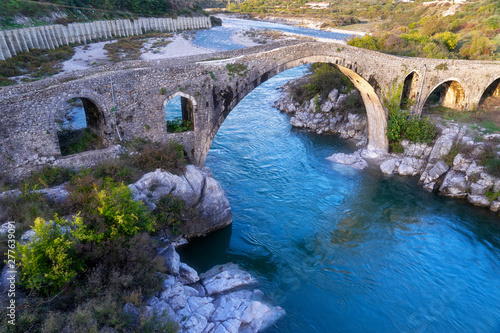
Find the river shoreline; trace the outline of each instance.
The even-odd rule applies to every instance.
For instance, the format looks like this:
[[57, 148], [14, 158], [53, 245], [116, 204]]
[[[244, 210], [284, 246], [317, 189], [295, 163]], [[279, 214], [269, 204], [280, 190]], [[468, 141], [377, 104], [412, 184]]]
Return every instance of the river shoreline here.
[[481, 161], [491, 147], [497, 146], [500, 134], [488, 134], [486, 129], [444, 120], [440, 117], [433, 116], [439, 135], [429, 144], [401, 140], [401, 146], [403, 151], [399, 153], [375, 154], [365, 148], [367, 141], [366, 117], [354, 114], [341, 115], [340, 111], [348, 95], [339, 94], [338, 88], [331, 91], [327, 99], [320, 101], [314, 99], [302, 105], [294, 101], [289, 90], [292, 82], [282, 87], [283, 93], [275, 105], [279, 110], [291, 115], [290, 124], [295, 127], [302, 128], [320, 135], [327, 134], [338, 135], [342, 138], [353, 140], [360, 149], [350, 154], [337, 153], [327, 158], [333, 162], [350, 166], [356, 169], [375, 168], [388, 175], [419, 177], [419, 184], [429, 191], [453, 198], [465, 199], [470, 204], [488, 209], [494, 212], [500, 211], [500, 177], [492, 176]]

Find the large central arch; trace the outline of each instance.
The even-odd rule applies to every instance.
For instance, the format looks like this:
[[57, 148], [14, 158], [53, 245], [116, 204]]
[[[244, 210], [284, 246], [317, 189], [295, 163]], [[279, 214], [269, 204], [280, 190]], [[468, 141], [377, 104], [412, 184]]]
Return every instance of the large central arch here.
[[204, 144], [202, 144], [203, 150], [201, 155], [198, 159], [198, 165], [203, 165], [213, 140], [220, 127], [225, 119], [236, 105], [249, 93], [259, 85], [274, 76], [282, 72], [302, 65], [316, 63], [329, 63], [335, 65], [342, 73], [348, 77], [360, 93], [366, 110], [368, 126], [368, 140], [367, 149], [378, 154], [387, 152], [389, 145], [386, 134], [387, 118], [383, 105], [373, 86], [361, 75], [363, 71], [358, 65], [343, 58], [328, 56], [315, 55], [301, 58], [276, 65], [271, 69], [261, 71], [257, 74], [258, 80], [254, 80], [251, 84], [244, 84], [251, 89], [246, 89], [238, 94], [233, 94], [233, 90], [219, 87], [221, 97], [224, 99], [224, 110], [218, 114], [218, 118], [213, 122], [213, 126]]

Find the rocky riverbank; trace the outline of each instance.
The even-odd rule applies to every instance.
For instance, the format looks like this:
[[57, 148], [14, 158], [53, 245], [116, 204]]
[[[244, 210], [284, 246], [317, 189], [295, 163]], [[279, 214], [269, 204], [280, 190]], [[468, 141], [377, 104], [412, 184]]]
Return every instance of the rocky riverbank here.
[[293, 88], [308, 81], [308, 76], [298, 79], [292, 80], [282, 87], [282, 94], [274, 106], [281, 111], [291, 115], [290, 123], [295, 127], [309, 130], [319, 134], [332, 134], [339, 135], [341, 138], [352, 139], [360, 146], [366, 145], [367, 139], [367, 119], [364, 113], [364, 108], [354, 108], [349, 104], [356, 104], [351, 100], [358, 98], [356, 89], [346, 93], [342, 93], [342, 89], [334, 89], [328, 93], [328, 97], [324, 99], [316, 97], [302, 103], [294, 98]]
[[[500, 134], [487, 134], [486, 129], [447, 121], [435, 118], [438, 135], [432, 144], [418, 143], [402, 140], [401, 145], [404, 151], [400, 153], [389, 153], [375, 158], [363, 148], [351, 154], [334, 154], [328, 158], [333, 162], [348, 165], [354, 168], [361, 169], [371, 166], [379, 168], [383, 173], [405, 176], [418, 176], [420, 184], [427, 190], [451, 197], [464, 199], [474, 205], [487, 208], [495, 212], [500, 210], [500, 177], [493, 176], [488, 168], [484, 166], [488, 161], [497, 157], [495, 152], [500, 140]], [[335, 134], [341, 137], [355, 140], [358, 147], [365, 147], [367, 140], [367, 124], [366, 115], [344, 111], [350, 95], [339, 93], [339, 89], [332, 90], [326, 99], [314, 98], [301, 104], [293, 99], [293, 87], [307, 82], [307, 78], [299, 78], [282, 87], [283, 93], [275, 105], [279, 110], [292, 115], [290, 122], [294, 127], [307, 129], [318, 134]]]
[[[192, 333], [213, 332], [223, 333], [232, 332], [258, 332], [272, 324], [285, 313], [284, 309], [266, 304], [264, 294], [254, 287], [257, 283], [256, 279], [237, 265], [230, 263], [216, 266], [200, 275], [192, 268], [182, 262], [174, 247], [186, 244], [186, 239], [197, 237], [227, 226], [233, 221], [229, 203], [220, 183], [216, 181], [208, 168], [201, 169], [189, 164], [181, 175], [175, 175], [159, 169], [146, 174], [136, 182], [129, 185], [135, 201], [143, 201], [149, 211], [153, 211], [161, 198], [170, 195], [183, 199], [185, 206], [182, 223], [178, 228], [178, 232], [159, 232], [153, 236], [161, 245], [155, 250], [163, 259], [166, 269], [166, 274], [155, 272], [161, 275], [162, 287], [151, 297], [140, 302], [141, 306], [127, 303], [122, 310], [138, 323], [151, 319], [164, 324], [173, 322], [178, 323], [180, 332]], [[62, 205], [70, 196], [64, 185], [38, 191], [44, 193], [50, 200]], [[13, 269], [6, 264], [0, 274], [0, 289], [2, 304], [11, 283]], [[31, 229], [23, 233], [20, 239], [21, 244], [29, 244], [36, 240], [35, 230]], [[16, 222], [9, 221], [0, 226], [0, 235], [6, 235], [16, 228]], [[0, 198], [21, 196], [21, 191], [15, 190], [0, 194]], [[63, 233], [71, 234], [71, 227], [63, 227]], [[17, 300], [21, 303], [25, 296], [19, 291]], [[105, 331], [114, 332], [113, 328], [104, 328]]]
[[147, 300], [145, 306], [137, 307], [130, 303], [125, 304], [124, 311], [134, 317], [155, 315], [179, 322], [180, 332], [187, 333], [215, 332], [219, 333], [242, 332], [250, 333], [263, 330], [286, 313], [282, 308], [268, 305], [263, 301], [264, 295], [260, 290], [252, 288], [258, 282], [247, 272], [242, 270], [238, 265], [231, 263], [216, 266], [199, 276], [195, 270], [184, 263], [180, 263], [180, 258], [172, 245], [163, 250], [161, 254], [165, 259], [168, 273], [164, 278], [163, 287], [156, 295]]

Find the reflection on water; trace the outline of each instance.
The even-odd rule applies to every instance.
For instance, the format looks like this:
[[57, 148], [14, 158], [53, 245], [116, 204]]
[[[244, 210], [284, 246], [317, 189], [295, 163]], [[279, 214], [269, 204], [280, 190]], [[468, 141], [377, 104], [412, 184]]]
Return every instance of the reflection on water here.
[[216, 136], [206, 163], [225, 189], [232, 207], [234, 220], [232, 226], [193, 243], [181, 252], [182, 259], [201, 271], [228, 261], [236, 262], [257, 276], [260, 286], [272, 303], [283, 307], [288, 314], [268, 331], [277, 332], [500, 332], [500, 222], [493, 213], [464, 204], [460, 201], [437, 196], [417, 187], [417, 179], [385, 176], [374, 170], [355, 170], [333, 165], [324, 158], [335, 152], [347, 152], [352, 150], [345, 141], [332, 137], [315, 135], [292, 129], [287, 115], [280, 113], [271, 106], [280, 94], [274, 88], [305, 72], [303, 67], [285, 72], [267, 81], [246, 97], [231, 113]]

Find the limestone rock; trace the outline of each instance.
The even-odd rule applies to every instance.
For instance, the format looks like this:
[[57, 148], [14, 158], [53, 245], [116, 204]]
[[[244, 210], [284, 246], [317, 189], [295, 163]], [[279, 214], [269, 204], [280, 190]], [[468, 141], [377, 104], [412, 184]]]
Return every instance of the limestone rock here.
[[231, 263], [223, 265], [215, 266], [208, 271], [200, 275], [201, 281], [206, 290], [208, 295], [218, 294], [238, 287], [255, 283], [255, 281], [249, 273], [240, 269], [238, 265]]
[[385, 174], [393, 174], [395, 169], [396, 169], [398, 160], [397, 158], [391, 158], [391, 159], [384, 161], [380, 166], [381, 171]]
[[196, 282], [199, 281], [199, 277], [197, 272], [192, 268], [186, 264], [185, 263], [181, 263], [179, 267], [179, 277], [180, 281], [184, 284], [191, 284]]
[[337, 153], [332, 155], [326, 158], [328, 160], [337, 163], [347, 165], [355, 169], [363, 169], [367, 167], [368, 165], [366, 161], [361, 157], [361, 151], [357, 151], [351, 154], [339, 153]]
[[201, 170], [192, 165], [187, 165], [184, 173], [180, 176], [174, 175], [164, 171], [158, 170], [144, 175], [140, 180], [133, 184], [129, 185], [133, 192], [134, 199], [143, 201], [150, 210], [156, 209], [156, 202], [166, 195], [170, 194], [179, 197], [185, 201], [186, 205], [186, 210], [190, 212], [186, 222], [184, 221], [181, 228], [182, 235], [188, 238], [204, 235], [210, 232], [224, 227], [228, 225], [232, 222], [232, 215], [229, 202], [221, 186], [212, 176], [208, 169]]
[[481, 207], [486, 207], [490, 206], [490, 203], [487, 197], [483, 195], [469, 195], [468, 197], [468, 201], [474, 205]]
[[339, 90], [337, 89], [333, 89], [328, 95], [329, 102], [330, 100], [332, 103], [336, 103], [337, 100], [339, 95]]
[[429, 162], [434, 163], [444, 158], [450, 151], [452, 146], [456, 139], [458, 135], [458, 128], [455, 128], [448, 131], [444, 131], [442, 135], [437, 139], [431, 152], [429, 158]]
[[176, 251], [175, 252], [175, 247], [172, 245], [162, 252], [160, 252], [160, 254], [165, 260], [165, 264], [167, 273], [174, 275], [178, 275], [179, 274], [180, 264], [180, 257]]
[[452, 170], [446, 174], [445, 178], [439, 190], [445, 194], [452, 197], [464, 197], [468, 194], [466, 193], [467, 187], [467, 182], [464, 174], [459, 172], [454, 171]]
[[490, 210], [496, 212], [498, 212], [500, 209], [500, 201], [495, 201], [491, 202], [490, 206]]

